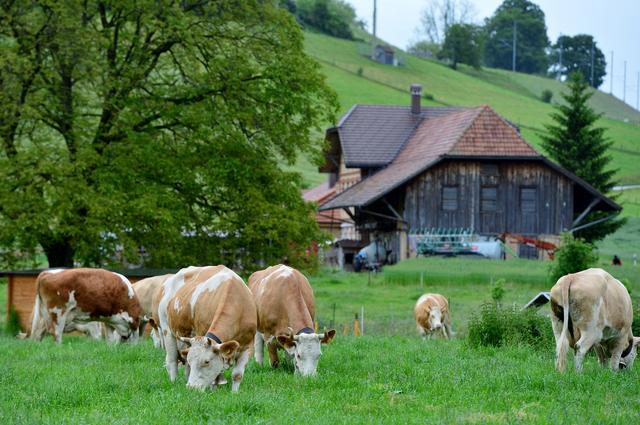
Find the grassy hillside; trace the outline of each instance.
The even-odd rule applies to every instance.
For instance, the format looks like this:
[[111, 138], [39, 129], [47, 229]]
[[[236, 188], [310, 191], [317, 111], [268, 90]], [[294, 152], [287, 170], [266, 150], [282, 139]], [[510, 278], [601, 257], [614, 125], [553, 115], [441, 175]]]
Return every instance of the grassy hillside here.
[[[341, 104], [341, 113], [346, 112], [354, 103], [409, 104], [408, 89], [411, 83], [422, 83], [424, 93], [433, 96], [433, 101], [425, 99], [424, 105], [449, 105], [472, 106], [487, 104], [521, 127], [523, 136], [540, 150], [540, 133], [544, 131], [544, 125], [549, 123], [553, 106], [538, 99], [543, 89], [551, 89], [554, 93], [554, 101], [560, 99], [559, 92], [564, 88], [559, 82], [534, 76], [491, 69], [479, 71], [464, 68], [460, 71], [454, 71], [440, 63], [403, 55], [404, 67], [393, 67], [372, 62], [362, 54], [365, 50], [361, 43], [333, 38], [320, 34], [307, 32], [305, 40], [307, 53], [320, 62], [331, 86], [337, 91]], [[600, 124], [608, 129], [607, 135], [615, 142], [611, 152], [614, 159], [613, 167], [619, 169], [618, 178], [622, 184], [640, 183], [640, 168], [636, 166], [640, 158], [640, 114], [607, 94], [596, 92], [591, 106], [605, 115]], [[314, 172], [313, 168], [307, 168], [305, 174]]]

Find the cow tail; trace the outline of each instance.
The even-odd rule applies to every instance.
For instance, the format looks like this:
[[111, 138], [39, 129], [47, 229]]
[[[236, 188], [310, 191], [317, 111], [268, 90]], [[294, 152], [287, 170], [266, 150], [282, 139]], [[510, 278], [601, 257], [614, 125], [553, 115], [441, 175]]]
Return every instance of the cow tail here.
[[27, 335], [33, 339], [38, 339], [38, 330], [42, 323], [45, 319], [41, 314], [41, 310], [43, 301], [40, 295], [40, 284], [39, 279], [36, 282], [36, 292], [34, 305], [31, 316], [32, 316], [31, 327]]
[[566, 369], [566, 360], [569, 343], [568, 329], [570, 320], [569, 309], [569, 293], [571, 282], [571, 278], [567, 277], [564, 280], [562, 287], [562, 296], [563, 320], [563, 326], [560, 338], [557, 342], [556, 353], [557, 357], [556, 364], [557, 371], [564, 372]]

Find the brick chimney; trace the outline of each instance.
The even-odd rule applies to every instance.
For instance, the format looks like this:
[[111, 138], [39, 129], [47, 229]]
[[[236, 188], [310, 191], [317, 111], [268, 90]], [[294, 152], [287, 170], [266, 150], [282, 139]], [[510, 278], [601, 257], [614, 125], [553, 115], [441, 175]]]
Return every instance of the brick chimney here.
[[421, 98], [422, 86], [419, 84], [412, 84], [410, 88], [411, 98], [411, 113], [417, 115], [421, 114]]

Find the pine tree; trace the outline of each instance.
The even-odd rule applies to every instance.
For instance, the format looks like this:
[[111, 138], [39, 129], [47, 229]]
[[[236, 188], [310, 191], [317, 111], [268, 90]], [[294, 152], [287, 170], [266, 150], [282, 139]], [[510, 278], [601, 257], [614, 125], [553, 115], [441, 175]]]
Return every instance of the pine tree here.
[[[568, 86], [569, 92], [561, 95], [566, 103], [556, 106], [557, 111], [551, 115], [556, 124], [545, 126], [547, 134], [542, 136], [544, 148], [553, 160], [590, 184], [599, 191], [606, 194], [616, 185], [615, 176], [616, 171], [608, 168], [612, 158], [607, 152], [612, 143], [606, 136], [604, 128], [595, 126], [601, 115], [593, 111], [587, 103], [593, 94], [589, 89], [589, 85], [580, 73], [574, 73], [569, 76]], [[580, 237], [592, 242], [603, 238], [607, 235], [614, 232], [625, 223], [625, 219], [616, 219], [606, 221], [577, 232], [576, 236]], [[584, 224], [605, 217], [608, 213], [592, 212], [580, 224]]]

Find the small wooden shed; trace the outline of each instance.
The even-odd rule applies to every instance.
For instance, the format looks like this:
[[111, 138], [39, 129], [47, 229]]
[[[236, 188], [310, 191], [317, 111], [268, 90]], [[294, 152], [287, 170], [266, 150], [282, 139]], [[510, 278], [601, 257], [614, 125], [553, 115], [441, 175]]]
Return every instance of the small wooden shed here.
[[[15, 310], [19, 317], [21, 329], [27, 332], [30, 328], [30, 316], [35, 302], [36, 278], [44, 269], [37, 270], [7, 271], [0, 271], [0, 277], [7, 277], [8, 281], [7, 308], [7, 320], [11, 311]], [[127, 270], [111, 270], [127, 277], [132, 283], [143, 279], [149, 277], [177, 272], [177, 270], [159, 269], [129, 269]]]

